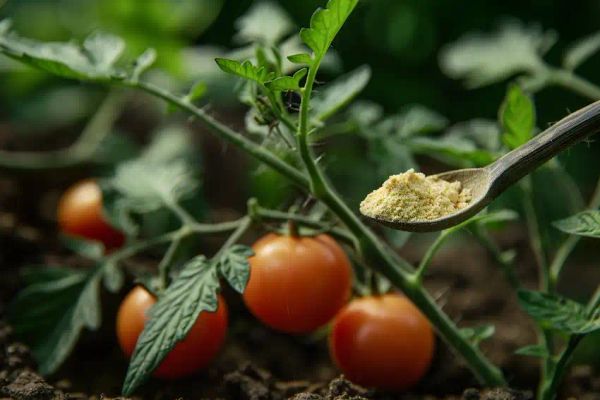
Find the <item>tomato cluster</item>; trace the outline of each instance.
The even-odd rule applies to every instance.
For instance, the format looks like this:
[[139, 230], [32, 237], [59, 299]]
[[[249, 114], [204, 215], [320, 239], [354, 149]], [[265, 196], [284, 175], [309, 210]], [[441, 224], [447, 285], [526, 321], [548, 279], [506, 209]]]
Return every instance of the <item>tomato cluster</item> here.
[[[332, 321], [329, 342], [331, 357], [349, 379], [362, 385], [392, 390], [403, 390], [419, 381], [428, 369], [434, 350], [434, 336], [429, 322], [408, 299], [398, 294], [362, 297], [348, 302], [351, 296], [352, 274], [351, 264], [342, 248], [330, 236], [323, 234], [312, 237], [289, 235], [267, 234], [253, 245], [254, 254], [250, 259], [250, 278], [243, 296], [246, 306], [258, 319], [271, 328], [288, 333], [308, 333]], [[207, 366], [216, 356], [224, 341], [227, 329], [228, 311], [224, 299], [219, 295], [217, 311], [213, 313], [202, 313], [185, 339], [177, 344], [154, 372], [155, 377], [170, 379], [189, 375]], [[58, 220], [61, 230], [68, 234], [101, 241], [109, 251], [124, 244], [124, 236], [107, 222], [102, 213], [102, 192], [95, 181], [87, 180], [78, 183], [66, 191], [59, 203]], [[147, 319], [147, 313], [157, 299], [143, 287], [137, 285], [124, 299], [117, 314], [116, 329], [119, 344], [127, 357], [131, 356]]]

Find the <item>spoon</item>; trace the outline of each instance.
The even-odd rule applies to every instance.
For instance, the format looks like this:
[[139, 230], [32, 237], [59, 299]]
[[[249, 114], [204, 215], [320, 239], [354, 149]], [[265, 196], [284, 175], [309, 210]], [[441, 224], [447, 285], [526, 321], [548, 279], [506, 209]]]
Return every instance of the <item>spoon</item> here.
[[526, 143], [506, 154], [494, 162], [482, 168], [469, 168], [445, 172], [434, 176], [449, 182], [459, 181], [463, 188], [470, 189], [472, 194], [472, 199], [466, 207], [433, 220], [409, 221], [393, 221], [387, 220], [383, 217], [366, 217], [376, 222], [394, 229], [417, 232], [426, 232], [442, 230], [461, 223], [476, 214], [514, 183], [560, 152], [568, 148], [588, 136], [600, 131], [600, 101], [597, 101], [565, 117]]

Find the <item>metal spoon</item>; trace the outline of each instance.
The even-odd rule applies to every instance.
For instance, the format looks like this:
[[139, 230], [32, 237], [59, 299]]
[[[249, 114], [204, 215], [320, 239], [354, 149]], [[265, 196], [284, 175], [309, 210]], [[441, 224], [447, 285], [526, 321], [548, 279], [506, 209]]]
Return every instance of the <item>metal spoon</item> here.
[[367, 216], [371, 220], [395, 229], [407, 231], [425, 232], [442, 230], [461, 223], [476, 214], [514, 183], [534, 170], [544, 162], [588, 136], [600, 131], [600, 100], [567, 116], [528, 142], [501, 157], [493, 163], [483, 168], [470, 168], [445, 172], [434, 176], [450, 182], [459, 181], [463, 188], [471, 189], [472, 199], [468, 206], [455, 212], [433, 220], [413, 221], [389, 221], [382, 217], [375, 218]]

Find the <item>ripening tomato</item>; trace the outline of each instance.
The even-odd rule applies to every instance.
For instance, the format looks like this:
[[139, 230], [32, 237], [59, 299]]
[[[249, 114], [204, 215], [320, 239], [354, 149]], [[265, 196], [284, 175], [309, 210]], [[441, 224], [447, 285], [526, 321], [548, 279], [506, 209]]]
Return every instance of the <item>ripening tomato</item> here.
[[290, 333], [304, 333], [309, 332], [327, 323], [347, 301], [350, 295], [352, 274], [350, 262], [340, 246], [330, 236], [323, 234], [314, 237], [268, 234], [252, 245], [255, 255], [249, 258], [251, 269], [250, 278], [244, 293], [244, 299], [247, 306], [256, 317], [271, 328]]
[[64, 233], [102, 242], [107, 249], [113, 249], [121, 246], [124, 242], [124, 235], [120, 232], [108, 224], [102, 214], [102, 193], [100, 188], [96, 182], [92, 179], [88, 179], [79, 182], [70, 187], [62, 196], [59, 202], [57, 214], [60, 228]]
[[[186, 338], [177, 344], [152, 374], [156, 377], [166, 379], [175, 379], [189, 375], [207, 366], [215, 357], [219, 351], [224, 341], [227, 328], [228, 313], [226, 304], [223, 298], [219, 294], [218, 299], [218, 309], [214, 312], [202, 312]], [[121, 304], [117, 314], [116, 329], [118, 340], [121, 348], [128, 358], [132, 355], [138, 338], [144, 327], [148, 310], [155, 304], [156, 300], [154, 296], [141, 286], [137, 286], [128, 294]]]
[[397, 294], [385, 294], [387, 295], [365, 297], [354, 300], [341, 310], [334, 320], [329, 339], [330, 354], [336, 363], [350, 381], [366, 386], [398, 391], [403, 390], [418, 382], [423, 376], [430, 365], [434, 350], [434, 337], [430, 323], [418, 309], [404, 296]]

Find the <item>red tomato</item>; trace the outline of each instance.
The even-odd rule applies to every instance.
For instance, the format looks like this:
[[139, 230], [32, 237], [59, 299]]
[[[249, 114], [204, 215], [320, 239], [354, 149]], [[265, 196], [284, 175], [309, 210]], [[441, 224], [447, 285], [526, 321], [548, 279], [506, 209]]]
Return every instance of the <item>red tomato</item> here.
[[309, 332], [327, 323], [348, 300], [351, 289], [351, 268], [349, 260], [339, 245], [330, 236], [322, 234], [315, 237], [303, 237], [268, 234], [256, 242], [253, 247], [255, 255], [249, 259], [251, 267], [251, 275], [244, 294], [245, 303], [254, 315], [264, 323], [272, 328], [289, 333], [304, 333]]
[[[218, 301], [218, 308], [214, 313], [202, 312], [186, 338], [177, 344], [152, 374], [156, 377], [166, 379], [175, 379], [189, 375], [205, 367], [215, 358], [223, 343], [226, 335], [228, 315], [227, 307], [223, 298], [219, 294]], [[154, 296], [141, 286], [137, 286], [128, 294], [121, 304], [117, 314], [116, 329], [118, 340], [121, 348], [128, 358], [132, 355], [138, 338], [144, 327], [147, 312], [156, 301]]]
[[364, 297], [354, 300], [341, 310], [334, 320], [329, 340], [330, 352], [333, 359], [349, 380], [364, 386], [398, 391], [403, 390], [418, 382], [423, 376], [430, 365], [434, 350], [434, 336], [429, 322], [415, 306], [406, 298], [398, 294], [386, 294], [388, 295]]
[[123, 234], [109, 225], [103, 216], [102, 211], [102, 193], [100, 188], [94, 180], [88, 179], [77, 183], [70, 187], [62, 196], [59, 202], [57, 214], [58, 214], [58, 222], [62, 231], [68, 234], [102, 242], [108, 249], [119, 247], [124, 243], [124, 238]]

